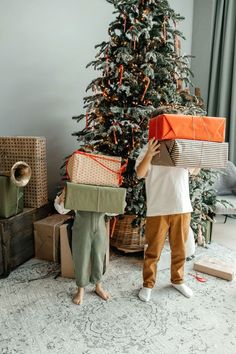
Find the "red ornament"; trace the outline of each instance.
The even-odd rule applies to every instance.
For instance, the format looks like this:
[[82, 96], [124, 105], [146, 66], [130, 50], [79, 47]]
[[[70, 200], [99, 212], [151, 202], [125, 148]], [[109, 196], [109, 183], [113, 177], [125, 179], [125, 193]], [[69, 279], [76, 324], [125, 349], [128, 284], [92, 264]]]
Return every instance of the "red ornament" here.
[[119, 67], [119, 76], [120, 74], [119, 81], [119, 87], [122, 83], [123, 77], [123, 73], [124, 69], [122, 63]]
[[146, 76], [143, 80], [145, 83], [146, 81], [146, 83], [143, 94], [141, 100], [142, 101], [143, 101], [148, 88], [150, 84], [150, 78]]

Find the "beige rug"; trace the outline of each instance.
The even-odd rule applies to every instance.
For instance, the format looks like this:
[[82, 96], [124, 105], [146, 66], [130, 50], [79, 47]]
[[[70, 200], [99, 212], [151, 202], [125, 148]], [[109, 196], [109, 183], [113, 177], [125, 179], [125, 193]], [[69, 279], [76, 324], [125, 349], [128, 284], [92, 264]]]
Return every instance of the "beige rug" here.
[[[196, 354], [200, 353], [229, 354], [236, 353], [236, 280], [230, 282], [206, 275], [207, 283], [200, 283], [188, 273], [192, 271], [192, 260], [186, 263], [186, 282], [194, 290], [194, 297], [190, 299], [185, 298], [169, 285], [169, 270], [160, 271], [158, 284], [154, 290], [151, 303], [142, 303], [137, 297], [138, 291], [141, 285], [142, 258], [140, 256], [115, 254], [111, 258], [108, 270], [104, 277], [104, 286], [112, 293], [112, 299], [106, 303], [95, 295], [91, 286], [87, 288], [83, 306], [77, 306], [71, 303], [71, 297], [75, 289], [75, 281], [54, 276], [58, 274], [58, 266], [54, 264], [36, 260], [31, 260], [11, 273], [8, 278], [0, 280], [0, 354], [74, 353], [79, 354], [133, 354], [137, 353], [164, 354]], [[213, 243], [208, 249], [198, 248], [197, 254], [205, 254], [211, 257], [216, 256], [226, 260], [236, 260], [236, 252]]]

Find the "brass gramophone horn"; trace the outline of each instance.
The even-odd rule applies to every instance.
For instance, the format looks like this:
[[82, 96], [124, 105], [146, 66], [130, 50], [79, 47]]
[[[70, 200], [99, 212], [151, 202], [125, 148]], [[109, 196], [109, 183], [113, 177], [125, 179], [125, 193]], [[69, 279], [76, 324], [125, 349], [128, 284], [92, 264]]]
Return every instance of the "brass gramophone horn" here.
[[31, 169], [29, 165], [26, 162], [22, 161], [17, 161], [12, 167], [10, 171], [0, 171], [0, 175], [4, 176], [8, 176], [15, 185], [19, 187], [23, 187], [27, 185], [31, 177]]

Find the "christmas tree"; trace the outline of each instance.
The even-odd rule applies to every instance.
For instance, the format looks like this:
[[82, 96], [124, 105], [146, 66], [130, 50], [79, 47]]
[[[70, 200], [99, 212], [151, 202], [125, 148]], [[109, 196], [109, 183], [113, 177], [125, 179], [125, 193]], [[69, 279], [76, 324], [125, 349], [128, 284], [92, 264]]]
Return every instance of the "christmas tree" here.
[[[129, 161], [122, 186], [127, 188], [127, 202], [126, 213], [138, 215], [134, 224], [139, 224], [141, 219], [145, 216], [145, 198], [144, 181], [137, 180], [134, 170], [134, 164], [141, 147], [147, 143], [148, 120], [159, 113], [179, 113], [197, 115], [204, 114], [202, 99], [198, 93], [190, 94], [191, 77], [192, 73], [189, 68], [189, 56], [181, 55], [180, 44], [184, 37], [178, 28], [178, 24], [183, 18], [172, 10], [166, 0], [106, 0], [114, 6], [116, 17], [110, 24], [108, 30], [109, 40], [97, 45], [98, 52], [94, 61], [88, 64], [101, 74], [89, 84], [87, 88], [92, 93], [84, 98], [84, 113], [72, 118], [78, 121], [85, 120], [85, 127], [80, 131], [74, 133], [79, 143], [79, 148], [89, 152], [96, 152], [112, 156], [121, 156], [124, 161]], [[193, 222], [202, 223], [202, 216], [198, 213]]]

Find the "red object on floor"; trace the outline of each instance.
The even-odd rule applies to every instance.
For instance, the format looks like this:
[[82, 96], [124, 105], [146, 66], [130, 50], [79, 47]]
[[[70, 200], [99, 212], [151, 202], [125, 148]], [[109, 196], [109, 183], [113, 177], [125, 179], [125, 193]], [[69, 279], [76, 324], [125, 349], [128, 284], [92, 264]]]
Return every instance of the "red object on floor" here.
[[200, 282], [206, 282], [207, 280], [208, 279], [198, 276], [197, 272], [196, 274], [188, 273], [190, 275]]

